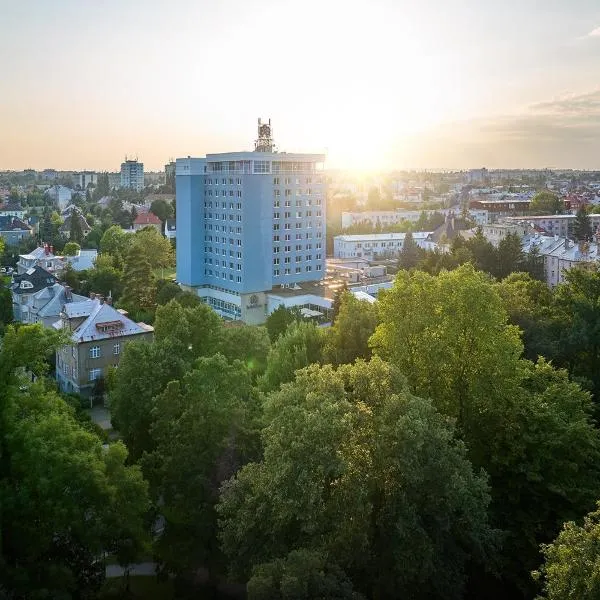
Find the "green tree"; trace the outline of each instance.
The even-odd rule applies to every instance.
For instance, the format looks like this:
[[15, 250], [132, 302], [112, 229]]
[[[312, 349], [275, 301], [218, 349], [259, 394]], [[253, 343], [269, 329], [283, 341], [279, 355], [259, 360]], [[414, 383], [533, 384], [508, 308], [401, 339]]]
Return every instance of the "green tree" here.
[[112, 423], [121, 434], [128, 448], [133, 461], [139, 460], [144, 452], [153, 451], [154, 445], [150, 431], [153, 420], [152, 412], [155, 405], [155, 397], [163, 392], [169, 382], [183, 376], [190, 364], [178, 355], [168, 343], [131, 342], [126, 345], [119, 363], [119, 367], [113, 375], [109, 391]]
[[339, 313], [342, 299], [343, 295], [347, 291], [348, 287], [346, 282], [344, 281], [342, 285], [335, 290], [332, 303], [331, 312], [331, 321], [333, 325]]
[[3, 326], [7, 325], [13, 321], [13, 310], [12, 295], [10, 289], [3, 287], [0, 290], [0, 327], [3, 331]]
[[306, 322], [297, 322], [289, 326], [285, 333], [281, 335], [273, 345], [267, 357], [267, 367], [264, 374], [259, 380], [260, 387], [265, 391], [275, 390], [283, 383], [293, 380], [296, 371], [311, 364], [321, 362], [325, 337], [324, 332], [312, 323]]
[[575, 221], [573, 224], [573, 236], [576, 241], [582, 242], [588, 242], [592, 240], [593, 234], [593, 230], [590, 217], [586, 209], [585, 205], [581, 205], [577, 211]]
[[275, 342], [287, 329], [290, 324], [297, 322], [302, 321], [302, 317], [298, 308], [297, 307], [287, 308], [283, 305], [281, 305], [271, 313], [267, 318], [265, 325], [267, 329], [271, 342]]
[[485, 478], [473, 472], [463, 445], [454, 439], [451, 424], [434, 410], [430, 402], [410, 395], [403, 377], [393, 368], [376, 359], [338, 368], [313, 366], [299, 372], [295, 380], [269, 396], [265, 404], [264, 459], [243, 467], [223, 489], [219, 507], [222, 545], [235, 575], [248, 576], [253, 568], [301, 549], [321, 553], [347, 573], [356, 588], [370, 597], [462, 598], [466, 562], [482, 560], [494, 537], [488, 526], [486, 513], [489, 500]]
[[533, 215], [547, 215], [562, 214], [564, 211], [564, 202], [555, 194], [547, 190], [544, 190], [537, 193], [532, 199], [530, 205], [530, 213]]
[[115, 261], [112, 256], [105, 254], [99, 254], [94, 263], [94, 267], [87, 272], [85, 283], [84, 285], [82, 281], [82, 290], [88, 294], [91, 292], [99, 293], [107, 297], [110, 296], [116, 300], [120, 297], [123, 289], [123, 273], [119, 270], [115, 268]]
[[598, 509], [586, 516], [581, 527], [572, 521], [564, 524], [563, 528], [557, 538], [550, 544], [542, 546], [545, 562], [541, 570], [533, 575], [544, 583], [544, 592], [542, 598], [549, 600], [595, 600], [600, 597], [600, 553], [598, 548], [600, 537], [600, 503]]
[[77, 256], [81, 248], [79, 244], [77, 242], [71, 241], [64, 245], [63, 254], [66, 256]]
[[151, 484], [152, 493], [165, 518], [164, 530], [156, 545], [159, 555], [169, 571], [178, 574], [193, 573], [199, 566], [216, 567], [218, 558], [217, 521], [214, 507], [218, 500], [220, 484], [234, 474], [241, 458], [238, 446], [246, 425], [246, 402], [251, 390], [249, 373], [241, 363], [229, 364], [221, 354], [208, 358], [200, 358], [182, 380], [170, 382], [162, 394], [158, 394], [152, 413], [151, 434], [155, 442], [155, 449], [143, 457], [142, 464]]
[[229, 361], [240, 360], [252, 375], [259, 375], [263, 373], [266, 367], [267, 357], [271, 346], [269, 336], [265, 327], [243, 325], [241, 326], [223, 327], [220, 336], [218, 351], [224, 355]]
[[160, 343], [168, 343], [175, 355], [182, 358], [190, 363], [200, 357], [213, 355], [218, 349], [221, 341], [223, 327], [221, 318], [206, 304], [201, 303], [193, 307], [184, 307], [177, 300], [172, 300], [165, 305], [157, 307], [154, 325], [155, 331], [155, 340]]
[[377, 323], [377, 310], [374, 304], [358, 299], [351, 293], [347, 291], [342, 296], [338, 317], [328, 331], [324, 351], [324, 358], [326, 362], [336, 365], [353, 362], [358, 358], [370, 359], [371, 351], [369, 345], [369, 340], [375, 330]]
[[150, 211], [160, 219], [164, 227], [165, 221], [173, 216], [173, 207], [172, 203], [159, 198], [153, 201], [150, 207]]
[[398, 263], [399, 268], [407, 270], [416, 267], [420, 260], [421, 256], [420, 249], [414, 240], [411, 232], [410, 231], [405, 234], [405, 236], [402, 248], [399, 256]]
[[126, 258], [123, 276], [124, 287], [121, 299], [121, 304], [131, 312], [140, 310], [152, 312], [155, 308], [156, 280], [152, 270], [152, 266], [142, 248], [139, 244], [133, 244], [128, 253]]
[[0, 388], [1, 459], [0, 472], [0, 525], [1, 541], [0, 580], [8, 597], [31, 598], [92, 598], [104, 578], [104, 564], [97, 559], [105, 552], [116, 553], [121, 565], [132, 562], [146, 539], [144, 517], [147, 508], [147, 489], [138, 467], [125, 467], [127, 452], [121, 443], [112, 444], [104, 451], [101, 439], [83, 428], [68, 405], [40, 378], [34, 383], [23, 373], [29, 371], [40, 376], [46, 372], [48, 354], [62, 343], [62, 337], [37, 325], [7, 329], [0, 352]]
[[140, 252], [143, 254], [150, 264], [152, 269], [173, 267], [175, 258], [172, 245], [169, 240], [165, 238], [153, 227], [145, 227], [135, 233], [132, 244], [138, 247]]
[[170, 281], [162, 280], [157, 283], [157, 293], [156, 300], [158, 305], [162, 305], [167, 304], [171, 300], [176, 298], [182, 294], [182, 289], [175, 283]]
[[538, 246], [533, 246], [525, 256], [523, 262], [523, 271], [527, 272], [533, 279], [544, 282], [546, 281], [544, 261], [544, 257], [540, 253]]
[[434, 398], [439, 410], [457, 419], [459, 430], [468, 427], [469, 414], [479, 403], [491, 401], [498, 389], [497, 381], [512, 380], [517, 361], [523, 350], [517, 328], [507, 324], [507, 315], [503, 308], [501, 299], [493, 287], [489, 277], [468, 265], [464, 265], [451, 272], [443, 272], [436, 278], [421, 272], [398, 272], [393, 288], [379, 295], [379, 307], [380, 323], [371, 341], [377, 353], [399, 367], [409, 378], [411, 388], [418, 396]]
[[321, 598], [345, 600], [361, 600], [365, 597], [353, 590], [352, 583], [341, 569], [335, 565], [329, 564], [322, 553], [301, 549], [292, 551], [283, 559], [278, 559], [253, 567], [252, 576], [247, 585], [248, 600], [303, 600], [311, 598]]
[[69, 240], [78, 244], [81, 245], [84, 239], [84, 236], [81, 224], [80, 217], [81, 213], [77, 210], [74, 209], [71, 214], [69, 221], [70, 229]]
[[132, 235], [125, 233], [118, 225], [113, 225], [104, 232], [100, 240], [99, 247], [99, 251], [103, 254], [109, 254], [114, 257], [119, 261], [122, 262], [127, 255], [132, 241]]
[[600, 269], [583, 267], [566, 270], [564, 274], [564, 283], [559, 286], [555, 294], [555, 301], [558, 344], [558, 353], [555, 357], [574, 375], [586, 378], [592, 382], [597, 401], [600, 390]]
[[499, 243], [496, 254], [497, 256], [497, 268], [494, 275], [501, 279], [508, 276], [511, 273], [520, 271], [523, 261], [522, 243], [518, 235], [513, 233], [508, 233]]
[[493, 245], [486, 239], [480, 227], [477, 229], [476, 235], [466, 242], [465, 247], [471, 252], [473, 259], [473, 264], [479, 269], [491, 274], [495, 274], [497, 269], [497, 252]]

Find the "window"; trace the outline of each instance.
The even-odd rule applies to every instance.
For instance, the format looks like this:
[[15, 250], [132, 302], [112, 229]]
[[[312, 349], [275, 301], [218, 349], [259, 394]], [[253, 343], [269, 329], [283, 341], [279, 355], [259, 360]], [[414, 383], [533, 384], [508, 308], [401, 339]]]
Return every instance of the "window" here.
[[273, 237], [273, 241], [275, 242], [279, 242], [280, 238], [279, 239], [279, 235], [274, 235]]
[[273, 180], [273, 185], [278, 185], [280, 184], [280, 180], [279, 177], [275, 177]]
[[277, 257], [273, 259], [273, 264], [275, 265], [279, 265], [280, 263], [280, 259]]
[[285, 192], [285, 196], [287, 197], [291, 196], [292, 193], [290, 189], [286, 189]]
[[302, 216], [302, 211], [296, 211], [296, 218], [302, 218], [303, 214]]
[[307, 265], [305, 269], [307, 273], [312, 271], [312, 267], [311, 265]]
[[278, 212], [274, 212], [273, 214], [273, 218], [275, 219], [279, 219], [280, 217], [280, 213]]
[[321, 271], [322, 270], [321, 265], [322, 264], [317, 264], [316, 266], [316, 270], [319, 271]]
[[296, 274], [301, 273], [301, 267], [297, 267], [296, 266], [295, 271]]
[[[276, 231], [278, 231], [280, 229], [280, 225], [277, 223], [276, 222], [273, 226], [273, 230]], [[288, 228], [286, 223], [286, 229]]]
[[280, 206], [280, 202], [279, 200], [275, 200], [273, 204], [274, 208], [279, 208]]
[[296, 200], [296, 207], [302, 207], [302, 200]]
[[291, 257], [288, 256], [284, 258], [284, 263], [286, 264], [290, 264], [291, 260]]
[[284, 273], [286, 275], [290, 275], [291, 271], [290, 268], [285, 268]]
[[115, 342], [113, 346], [113, 355], [119, 355], [120, 353], [120, 344], [119, 342]]
[[101, 378], [102, 376], [102, 369], [100, 368], [97, 368], [89, 370], [89, 381], [94, 381]]
[[274, 269], [273, 272], [273, 276], [277, 277], [278, 276], [280, 275], [280, 270], [278, 269]]
[[291, 247], [290, 245], [286, 245], [284, 248], [284, 251], [287, 253], [291, 251]]
[[290, 223], [285, 223], [284, 225], [284, 229], [286, 230], [290, 230], [291, 228], [291, 227]]
[[89, 349], [89, 354], [90, 358], [95, 359], [100, 357], [101, 355], [99, 346], [94, 346]]

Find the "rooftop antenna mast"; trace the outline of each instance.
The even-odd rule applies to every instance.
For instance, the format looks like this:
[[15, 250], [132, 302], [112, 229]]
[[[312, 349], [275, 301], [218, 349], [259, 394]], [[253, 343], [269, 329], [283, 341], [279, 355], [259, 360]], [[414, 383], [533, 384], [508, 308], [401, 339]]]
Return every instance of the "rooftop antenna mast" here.
[[255, 142], [255, 151], [260, 152], [275, 152], [275, 146], [272, 135], [271, 119], [269, 117], [268, 123], [263, 123], [260, 117], [258, 120], [258, 138]]

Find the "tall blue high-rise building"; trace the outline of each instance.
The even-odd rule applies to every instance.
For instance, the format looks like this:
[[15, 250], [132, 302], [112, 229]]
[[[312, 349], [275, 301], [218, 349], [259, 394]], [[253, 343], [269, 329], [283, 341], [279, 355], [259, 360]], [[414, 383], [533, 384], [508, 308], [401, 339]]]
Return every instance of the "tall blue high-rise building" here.
[[184, 158], [176, 160], [177, 244], [177, 280], [183, 286], [192, 290], [224, 317], [252, 323], [263, 323], [267, 315], [267, 294], [274, 289], [322, 279], [325, 271], [325, 189], [322, 171], [325, 156], [321, 154], [303, 154], [276, 152], [273, 148], [270, 124], [262, 124], [259, 119], [259, 135], [253, 152], [209, 154], [204, 158]]

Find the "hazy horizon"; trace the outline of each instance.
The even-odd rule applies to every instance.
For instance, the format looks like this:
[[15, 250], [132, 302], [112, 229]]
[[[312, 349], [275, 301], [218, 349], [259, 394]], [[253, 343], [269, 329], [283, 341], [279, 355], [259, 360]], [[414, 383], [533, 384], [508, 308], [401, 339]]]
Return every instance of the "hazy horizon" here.
[[125, 3], [109, 0], [101, 4], [60, 0], [43, 4], [29, 0], [0, 0], [4, 26], [0, 46], [4, 78], [0, 103], [3, 132], [0, 169], [117, 170], [125, 155], [137, 155], [148, 171], [161, 170], [170, 157], [252, 149], [257, 117], [271, 118], [277, 147], [282, 151], [327, 152], [329, 168], [399, 169], [532, 168], [599, 169], [600, 163], [600, 89], [597, 77], [600, 60], [600, 4], [595, 0], [523, 0], [492, 4], [466, 0], [418, 2], [411, 0], [294, 2], [224, 0], [212, 5], [185, 0], [170, 2], [131, 0]]

